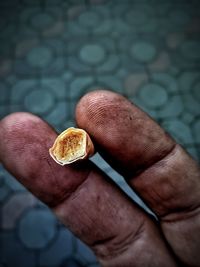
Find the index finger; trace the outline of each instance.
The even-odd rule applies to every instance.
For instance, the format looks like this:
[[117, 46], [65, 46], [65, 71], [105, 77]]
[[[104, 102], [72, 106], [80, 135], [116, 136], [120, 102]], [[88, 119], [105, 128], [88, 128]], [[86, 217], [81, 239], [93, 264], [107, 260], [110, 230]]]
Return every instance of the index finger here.
[[94, 92], [88, 94], [81, 99], [76, 110], [76, 116], [78, 125], [86, 130], [90, 134], [97, 144], [100, 152], [109, 163], [126, 178], [131, 187], [135, 189], [139, 194], [158, 216], [161, 222], [163, 232], [171, 246], [182, 261], [190, 266], [196, 266], [200, 265], [200, 240], [198, 234], [200, 231], [200, 173], [198, 165], [192, 159], [162, 128], [146, 114], [137, 107], [123, 97], [115, 93], [101, 90]]

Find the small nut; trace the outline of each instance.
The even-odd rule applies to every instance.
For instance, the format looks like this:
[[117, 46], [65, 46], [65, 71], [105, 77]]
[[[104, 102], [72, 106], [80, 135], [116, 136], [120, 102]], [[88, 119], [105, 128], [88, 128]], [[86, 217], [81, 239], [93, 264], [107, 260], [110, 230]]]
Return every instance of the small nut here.
[[49, 150], [50, 155], [58, 164], [63, 165], [69, 164], [79, 160], [86, 159], [90, 157], [94, 154], [94, 146], [87, 132], [82, 129], [71, 127], [61, 133], [56, 139], [53, 145]]

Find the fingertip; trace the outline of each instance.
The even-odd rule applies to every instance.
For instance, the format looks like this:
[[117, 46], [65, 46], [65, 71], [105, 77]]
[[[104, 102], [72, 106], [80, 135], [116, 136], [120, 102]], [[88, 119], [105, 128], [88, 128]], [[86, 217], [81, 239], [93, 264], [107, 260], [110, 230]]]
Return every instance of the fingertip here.
[[101, 155], [118, 171], [125, 176], [140, 172], [155, 162], [160, 159], [170, 151], [174, 145], [174, 142], [163, 129], [144, 112], [139, 108], [131, 103], [128, 99], [119, 94], [104, 90], [99, 90], [85, 95], [80, 101], [77, 106], [76, 113], [76, 118], [78, 126], [86, 130], [96, 144]]
[[0, 122], [0, 135], [3, 134], [7, 136], [9, 132], [14, 132], [18, 129], [23, 128], [25, 129], [30, 128], [30, 125], [37, 122], [38, 123], [42, 123], [42, 119], [37, 116], [27, 112], [14, 112], [16, 113], [12, 113], [4, 117]]
[[98, 90], [93, 91], [86, 94], [80, 99], [76, 107], [75, 113], [76, 121], [79, 127], [84, 128], [85, 129], [89, 121], [100, 114], [101, 114], [108, 110], [109, 106], [112, 105], [122, 99], [124, 100], [124, 97], [114, 92], [102, 89], [98, 89]]
[[[15, 166], [20, 166], [19, 169], [24, 171], [30, 167], [31, 168], [34, 159], [37, 154], [41, 159], [41, 155], [46, 155], [47, 153], [44, 147], [50, 147], [55, 139], [56, 135], [55, 131], [43, 120], [39, 117], [33, 114], [25, 112], [18, 112], [7, 115], [0, 122], [0, 159], [3, 165], [12, 173], [17, 173]], [[39, 148], [39, 143], [41, 145]]]
[[17, 120], [15, 121], [21, 120], [28, 119], [32, 118], [30, 119], [38, 119], [39, 117], [33, 114], [26, 112], [15, 112], [10, 114], [9, 114], [2, 119], [1, 118], [1, 122], [8, 121], [13, 121]]

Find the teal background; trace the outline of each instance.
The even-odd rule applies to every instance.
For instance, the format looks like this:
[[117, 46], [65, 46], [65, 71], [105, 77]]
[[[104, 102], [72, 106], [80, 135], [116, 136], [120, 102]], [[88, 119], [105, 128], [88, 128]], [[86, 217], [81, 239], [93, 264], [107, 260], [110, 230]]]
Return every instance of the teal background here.
[[[146, 111], [176, 139], [195, 159], [200, 160], [200, 25], [200, 1], [173, 0], [127, 0], [123, 1], [115, 0], [76, 0], [72, 1], [56, 0], [1, 0], [0, 5], [0, 118], [15, 111], [27, 111], [39, 115], [51, 124], [59, 131], [74, 125], [74, 107], [82, 95], [98, 87], [105, 88], [121, 93]], [[94, 267], [98, 266], [94, 255], [82, 242], [77, 239], [59, 223], [49, 209], [28, 192], [0, 165], [0, 210], [1, 214], [0, 235], [0, 267], [70, 267], [87, 266]], [[112, 177], [134, 200], [143, 205], [136, 195], [130, 191], [120, 176], [111, 169], [98, 154], [92, 160]]]

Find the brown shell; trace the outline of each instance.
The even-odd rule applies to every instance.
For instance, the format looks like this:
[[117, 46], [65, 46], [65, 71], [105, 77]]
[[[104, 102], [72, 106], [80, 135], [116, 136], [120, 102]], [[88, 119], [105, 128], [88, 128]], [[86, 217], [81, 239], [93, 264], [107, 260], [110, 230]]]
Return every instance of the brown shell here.
[[79, 160], [85, 159], [91, 157], [94, 153], [94, 146], [87, 132], [82, 129], [71, 127], [61, 133], [56, 139], [53, 145], [49, 150], [50, 155], [58, 164], [63, 165], [69, 164]]

